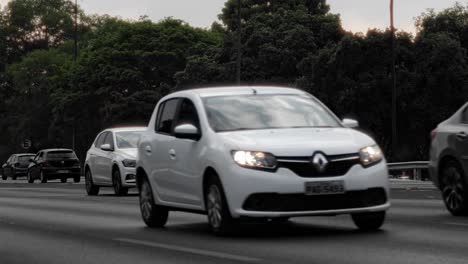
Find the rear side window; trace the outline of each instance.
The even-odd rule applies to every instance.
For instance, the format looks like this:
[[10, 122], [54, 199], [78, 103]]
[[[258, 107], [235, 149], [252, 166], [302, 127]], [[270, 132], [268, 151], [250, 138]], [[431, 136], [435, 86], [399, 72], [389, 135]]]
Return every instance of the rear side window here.
[[462, 115], [461, 122], [464, 124], [468, 124], [468, 107], [467, 107], [463, 110]]
[[159, 108], [157, 116], [157, 120], [155, 130], [158, 133], [172, 135], [174, 123], [174, 120], [179, 100], [180, 99], [172, 99], [162, 103], [162, 104]]
[[76, 157], [75, 153], [72, 151], [52, 151], [47, 153], [47, 159], [75, 159]]

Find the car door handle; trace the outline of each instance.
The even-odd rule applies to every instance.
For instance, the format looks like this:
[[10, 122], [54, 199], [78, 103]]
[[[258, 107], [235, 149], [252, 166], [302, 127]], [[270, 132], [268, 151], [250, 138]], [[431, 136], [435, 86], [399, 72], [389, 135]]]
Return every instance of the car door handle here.
[[174, 149], [171, 149], [169, 152], [169, 154], [171, 158], [171, 159], [175, 159], [176, 157], [176, 153]]
[[468, 139], [468, 134], [464, 133], [466, 132], [461, 132], [457, 134], [456, 133], [457, 138], [461, 140], [465, 140]]
[[145, 148], [145, 152], [149, 154], [153, 152], [152, 151], [151, 146], [146, 146]]

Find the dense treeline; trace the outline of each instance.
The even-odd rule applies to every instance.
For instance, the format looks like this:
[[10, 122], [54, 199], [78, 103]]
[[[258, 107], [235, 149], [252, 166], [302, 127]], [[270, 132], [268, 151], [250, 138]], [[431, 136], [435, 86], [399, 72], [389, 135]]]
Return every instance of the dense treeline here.
[[[128, 21], [106, 16], [90, 16], [79, 10], [79, 57], [74, 61], [74, 45], [73, 4], [67, 0], [14, 0], [0, 10], [0, 144], [0, 159], [10, 152], [21, 151], [20, 143], [31, 136], [36, 149], [48, 147], [71, 147], [75, 136], [75, 145], [80, 156], [84, 153], [98, 131], [108, 126], [146, 124], [157, 100], [171, 91], [195, 87], [233, 84], [235, 80], [236, 38], [238, 29], [236, 0], [228, 0], [219, 17], [221, 23], [215, 22], [210, 29], [194, 28], [180, 20], [169, 18], [156, 23], [144, 17], [137, 21]], [[429, 134], [436, 124], [447, 117], [468, 99], [468, 8], [458, 5], [438, 13], [429, 11], [418, 18], [416, 36], [398, 30], [396, 45], [397, 50], [399, 153], [395, 156], [391, 151], [391, 35], [389, 31], [369, 30], [366, 34], [346, 32], [342, 27], [339, 15], [330, 13], [326, 0], [242, 0], [242, 80], [244, 84], [268, 84], [293, 86], [309, 91], [322, 100], [342, 117], [349, 116], [359, 119], [363, 129], [373, 135], [392, 160], [427, 159]]]

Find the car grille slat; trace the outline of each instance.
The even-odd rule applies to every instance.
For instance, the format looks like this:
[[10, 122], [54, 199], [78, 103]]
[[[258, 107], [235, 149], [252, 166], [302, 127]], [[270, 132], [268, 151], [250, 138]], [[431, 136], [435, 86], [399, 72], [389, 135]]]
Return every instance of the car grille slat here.
[[326, 167], [324, 171], [321, 172], [316, 169], [312, 163], [312, 157], [277, 157], [278, 167], [286, 168], [292, 171], [297, 175], [301, 177], [332, 177], [341, 176], [345, 174], [355, 165], [360, 164], [359, 154], [355, 153], [354, 154], [350, 154], [327, 156], [329, 162]]

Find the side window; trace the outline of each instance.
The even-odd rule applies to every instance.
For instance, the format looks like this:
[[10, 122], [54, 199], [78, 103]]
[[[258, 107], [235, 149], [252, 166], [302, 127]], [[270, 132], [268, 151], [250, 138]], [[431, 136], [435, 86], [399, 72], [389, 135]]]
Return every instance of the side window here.
[[12, 160], [13, 156], [10, 156], [7, 161], [6, 163], [10, 164]]
[[173, 131], [174, 120], [177, 108], [179, 101], [179, 99], [172, 99], [163, 103], [159, 108], [157, 116], [156, 128], [155, 129], [157, 133], [159, 133], [171, 135]]
[[38, 153], [37, 157], [36, 155], [37, 159], [35, 160], [42, 160], [44, 156], [44, 152], [39, 152], [41, 153]]
[[101, 133], [98, 137], [95, 142], [95, 146], [96, 148], [100, 148], [101, 145], [105, 143], [103, 143], [104, 141], [104, 139], [107, 133], [108, 132], [105, 132]]
[[176, 126], [184, 124], [191, 124], [200, 129], [199, 117], [195, 106], [192, 101], [188, 99], [184, 99], [181, 104], [178, 117]]
[[113, 133], [111, 132], [107, 132], [103, 144], [108, 144], [112, 147], [110, 148], [114, 148], [114, 146]]
[[468, 124], [468, 107], [467, 107], [463, 110], [462, 115], [461, 122], [464, 124]]

